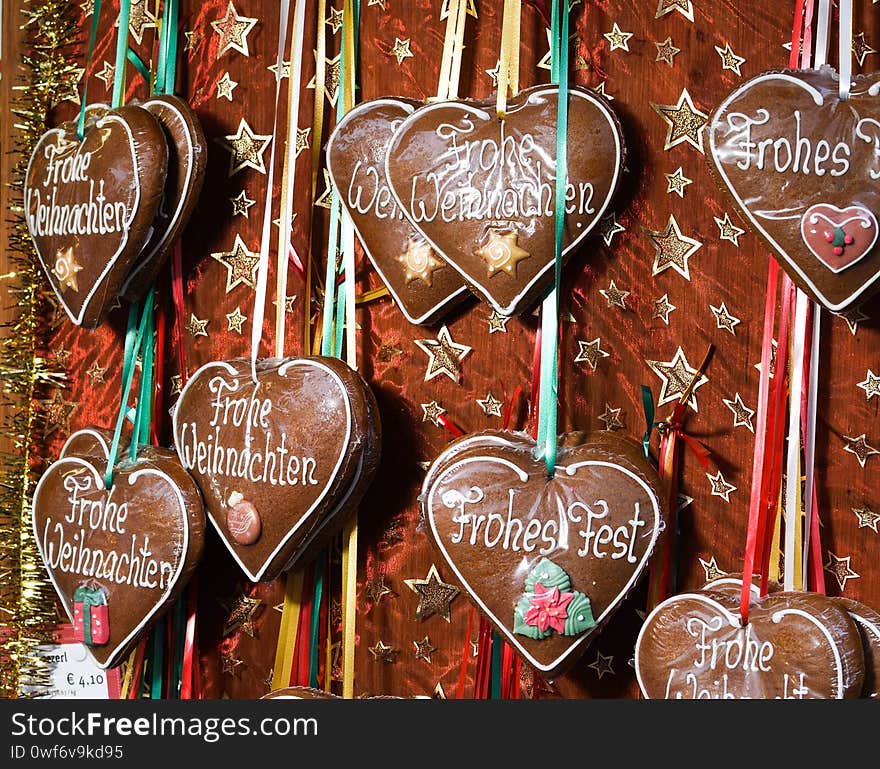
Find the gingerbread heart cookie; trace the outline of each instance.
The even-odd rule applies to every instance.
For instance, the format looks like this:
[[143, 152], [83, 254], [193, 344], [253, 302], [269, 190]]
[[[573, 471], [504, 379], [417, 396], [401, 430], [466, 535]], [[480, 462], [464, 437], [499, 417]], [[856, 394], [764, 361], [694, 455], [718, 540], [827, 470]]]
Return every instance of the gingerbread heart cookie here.
[[[442, 102], [420, 108], [402, 122], [392, 138], [387, 151], [386, 174], [397, 205], [439, 255], [447, 259], [479, 296], [505, 316], [525, 311], [549, 285], [553, 277], [555, 230], [555, 172], [558, 89], [550, 85], [527, 89], [508, 101], [506, 117], [498, 119], [494, 100]], [[563, 244], [566, 257], [586, 236], [603, 216], [617, 187], [624, 159], [624, 144], [618, 120], [605, 101], [589, 90], [572, 87], [569, 94], [567, 159], [566, 210]]]
[[860, 697], [864, 677], [864, 660], [860, 636], [847, 610], [834, 599], [813, 593], [779, 592], [751, 600], [748, 625], [741, 622], [738, 595], [727, 591], [684, 593], [664, 601], [646, 618], [636, 642], [635, 665], [638, 682], [644, 697], [660, 699], [836, 699]]
[[122, 284], [149, 237], [165, 184], [168, 150], [162, 129], [150, 112], [131, 104], [86, 121], [83, 139], [78, 138], [73, 123], [46, 132], [39, 140], [31, 156], [25, 177], [24, 192], [26, 222], [40, 263], [65, 312], [74, 324], [95, 329], [118, 295]]
[[837, 597], [836, 600], [843, 606], [855, 623], [862, 640], [864, 659], [864, 681], [861, 698], [880, 699], [880, 613], [863, 603], [844, 597]]
[[831, 311], [838, 312], [863, 301], [880, 289], [880, 250], [877, 246], [880, 193], [877, 186], [880, 170], [880, 75], [856, 76], [848, 100], [840, 99], [838, 74], [826, 65], [818, 70], [790, 70], [764, 73], [740, 85], [717, 109], [709, 122], [709, 166], [741, 214], [781, 259], [781, 264], [800, 287]]
[[359, 501], [376, 471], [380, 450], [380, 434], [374, 396], [362, 378], [339, 359], [317, 358], [262, 359], [256, 366], [257, 381], [253, 382], [249, 359], [207, 363], [190, 378], [180, 396], [173, 418], [175, 445], [184, 467], [192, 473], [203, 494], [208, 516], [233, 557], [251, 581], [270, 580], [308, 552], [315, 540], [327, 535]]
[[90, 430], [72, 435], [61, 458], [49, 467], [38, 483], [33, 502], [33, 531], [42, 560], [74, 627], [74, 631], [101, 668], [117, 666], [166, 608], [177, 598], [201, 556], [204, 531], [204, 514], [199, 491], [172, 451], [154, 448], [144, 449], [132, 463], [123, 449], [109, 489], [104, 484], [108, 453], [101, 450], [103, 432]]
[[470, 295], [461, 276], [440, 257], [405, 217], [391, 194], [386, 175], [385, 164], [388, 145], [396, 129], [421, 104], [413, 100], [384, 98], [357, 105], [338, 123], [328, 141], [326, 150], [328, 170], [341, 202], [350, 216], [365, 252], [407, 320], [415, 325], [432, 323]]
[[440, 455], [426, 477], [420, 500], [431, 539], [467, 592], [506, 639], [530, 665], [551, 676], [569, 667], [643, 574], [666, 518], [658, 476], [642, 455], [612, 450], [601, 443], [561, 437], [555, 477], [548, 479], [544, 462], [535, 458], [535, 442], [524, 434], [511, 434], [506, 440], [495, 431], [486, 436], [470, 436]]

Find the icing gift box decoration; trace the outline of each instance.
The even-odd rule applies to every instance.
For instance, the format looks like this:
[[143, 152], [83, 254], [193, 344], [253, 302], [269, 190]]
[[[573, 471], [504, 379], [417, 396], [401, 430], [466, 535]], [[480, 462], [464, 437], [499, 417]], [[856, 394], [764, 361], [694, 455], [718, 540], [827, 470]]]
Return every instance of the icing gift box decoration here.
[[73, 624], [75, 640], [80, 641], [90, 646], [98, 646], [108, 643], [110, 636], [109, 609], [106, 590], [101, 586], [91, 587], [87, 585], [82, 585], [75, 590], [73, 598], [74, 615]]

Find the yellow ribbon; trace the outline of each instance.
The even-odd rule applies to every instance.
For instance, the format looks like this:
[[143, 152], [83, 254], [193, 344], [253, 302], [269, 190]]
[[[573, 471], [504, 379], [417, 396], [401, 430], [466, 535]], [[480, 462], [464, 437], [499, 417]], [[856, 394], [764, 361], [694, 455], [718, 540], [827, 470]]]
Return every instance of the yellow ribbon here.
[[125, 672], [120, 689], [120, 699], [124, 700], [128, 699], [133, 676], [135, 659], [137, 655], [137, 646], [129, 655], [125, 667]]
[[354, 513], [345, 527], [343, 533], [342, 575], [343, 579], [342, 591], [343, 617], [343, 665], [342, 669], [343, 677], [343, 697], [348, 700], [354, 697], [354, 672], [356, 605], [357, 573], [357, 552], [358, 546], [357, 513]]
[[272, 690], [289, 686], [298, 627], [303, 580], [303, 575], [301, 571], [289, 573], [286, 578], [285, 593], [279, 637], [276, 653], [272, 682]]
[[437, 100], [457, 99], [463, 44], [464, 30], [467, 13], [467, 0], [450, 0], [448, 9], [447, 24], [444, 39], [444, 45], [438, 82]]
[[511, 97], [517, 94], [519, 87], [519, 63], [521, 0], [505, 0], [501, 41], [501, 47], [497, 77], [496, 111], [499, 117], [503, 118], [506, 113], [506, 104], [509, 90]]

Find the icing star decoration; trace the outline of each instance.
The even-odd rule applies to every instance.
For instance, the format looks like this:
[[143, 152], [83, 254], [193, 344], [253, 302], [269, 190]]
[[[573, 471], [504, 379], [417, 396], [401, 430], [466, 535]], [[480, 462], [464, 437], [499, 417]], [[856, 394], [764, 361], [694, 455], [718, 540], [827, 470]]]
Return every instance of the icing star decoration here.
[[[657, 403], [658, 407], [679, 399], [686, 391], [692, 379], [699, 372], [689, 364], [680, 345], [670, 362], [651, 360], [645, 362], [661, 380], [661, 388]], [[696, 412], [698, 408], [696, 397], [696, 391], [709, 380], [705, 375], [700, 375], [695, 384], [688, 402], [689, 406]]]
[[72, 245], [65, 249], [58, 249], [56, 253], [56, 259], [52, 271], [62, 288], [71, 288], [74, 292], [78, 292], [77, 273], [84, 268], [76, 262]]
[[516, 233], [492, 229], [489, 234], [489, 241], [475, 251], [476, 255], [487, 262], [488, 274], [490, 278], [498, 272], [503, 271], [512, 277], [516, 277], [516, 266], [518, 262], [529, 257], [529, 253], [517, 245], [518, 237]]
[[236, 50], [248, 58], [249, 52], [247, 36], [259, 19], [249, 17], [239, 16], [233, 4], [230, 0], [224, 17], [211, 21], [211, 26], [220, 38], [217, 56], [218, 60], [227, 50]]
[[395, 258], [403, 265], [405, 272], [405, 279], [407, 283], [420, 279], [430, 287], [432, 284], [432, 275], [434, 271], [443, 267], [444, 263], [436, 257], [430, 244], [424, 240], [409, 237], [406, 250]]
[[673, 105], [650, 102], [651, 106], [668, 126], [663, 150], [666, 151], [682, 143], [689, 144], [700, 152], [704, 154], [703, 135], [708, 116], [695, 106], [686, 88], [683, 88], [677, 103]]
[[440, 579], [436, 565], [432, 564], [425, 579], [408, 579], [403, 581], [409, 588], [419, 596], [419, 601], [416, 611], [416, 618], [422, 620], [436, 614], [450, 623], [450, 604], [460, 592], [459, 588], [451, 584], [445, 583]]
[[454, 342], [447, 327], [443, 325], [438, 333], [437, 339], [414, 339], [415, 344], [428, 355], [428, 366], [423, 380], [427, 381], [444, 374], [458, 384], [460, 377], [460, 366], [464, 358], [472, 351], [471, 347]]
[[259, 254], [248, 250], [239, 234], [236, 234], [234, 245], [230, 251], [213, 253], [210, 256], [226, 267], [227, 273], [225, 292], [228, 293], [238, 285], [244, 284], [254, 289], [256, 285], [256, 274], [260, 258]]
[[661, 231], [645, 230], [655, 249], [655, 257], [651, 275], [655, 276], [670, 268], [682, 275], [685, 279], [690, 280], [688, 261], [693, 254], [701, 248], [702, 243], [692, 238], [683, 235], [674, 215], [670, 214], [667, 226]]

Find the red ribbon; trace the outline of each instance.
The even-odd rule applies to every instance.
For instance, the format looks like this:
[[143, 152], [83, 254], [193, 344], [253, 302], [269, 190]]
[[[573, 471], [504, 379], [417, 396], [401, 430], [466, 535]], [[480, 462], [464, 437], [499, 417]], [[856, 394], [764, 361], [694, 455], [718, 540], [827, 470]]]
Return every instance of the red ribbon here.
[[185, 629], [183, 659], [181, 679], [180, 699], [192, 699], [194, 690], [194, 674], [197, 667], [195, 652], [196, 642], [196, 619], [197, 597], [197, 576], [193, 575], [187, 588], [187, 616]]
[[185, 312], [182, 265], [182, 251], [179, 239], [173, 249], [171, 263], [172, 287], [172, 296], [175, 309], [175, 324], [177, 340], [178, 360], [182, 384], [186, 382], [187, 377], [184, 346], [185, 333]]
[[140, 694], [141, 680], [146, 646], [148, 639], [144, 638], [139, 643], [136, 650], [135, 658], [133, 664], [133, 673], [130, 687], [127, 696], [128, 699], [138, 699]]
[[537, 439], [539, 416], [539, 402], [538, 395], [540, 379], [541, 365], [541, 346], [542, 336], [541, 327], [539, 324], [536, 333], [532, 367], [532, 376], [530, 392], [530, 399], [531, 413], [530, 417], [532, 424], [532, 438]]
[[438, 420], [439, 424], [451, 434], [455, 438], [461, 437], [465, 435], [464, 431], [460, 428], [450, 419], [443, 415], [439, 415]]

